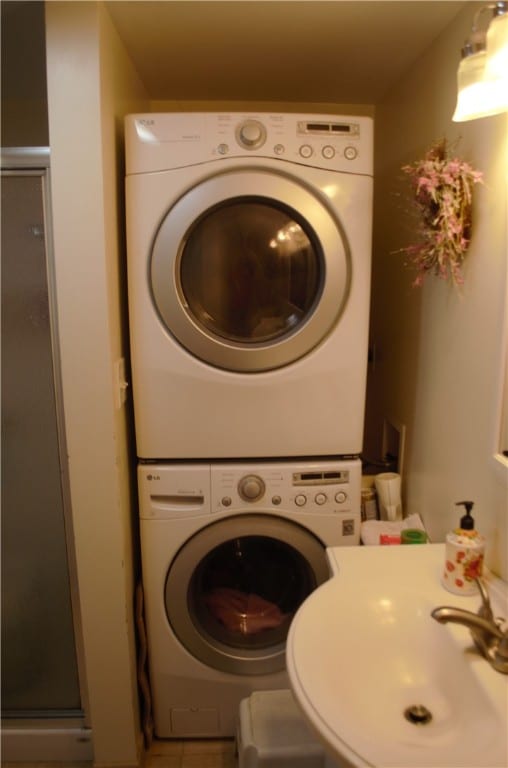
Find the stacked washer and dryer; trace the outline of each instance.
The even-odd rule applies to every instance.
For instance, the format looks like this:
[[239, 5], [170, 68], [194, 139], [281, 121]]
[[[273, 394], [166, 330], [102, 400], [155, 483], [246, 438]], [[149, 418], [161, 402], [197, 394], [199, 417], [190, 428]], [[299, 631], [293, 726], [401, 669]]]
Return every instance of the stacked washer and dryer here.
[[285, 640], [292, 617], [307, 595], [328, 577], [325, 547], [359, 544], [361, 464], [367, 357], [371, 248], [373, 143], [371, 118], [352, 116], [218, 113], [148, 114], [126, 117], [126, 203], [131, 360], [138, 467], [141, 555], [155, 728], [158, 737], [213, 737], [234, 735], [240, 700], [255, 690], [286, 687]]

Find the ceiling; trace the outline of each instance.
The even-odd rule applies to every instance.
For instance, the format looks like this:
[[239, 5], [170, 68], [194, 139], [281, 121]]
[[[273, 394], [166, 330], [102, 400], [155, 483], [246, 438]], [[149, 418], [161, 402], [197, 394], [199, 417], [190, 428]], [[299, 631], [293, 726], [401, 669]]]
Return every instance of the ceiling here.
[[402, 0], [392, 2], [361, 0], [350, 1], [334, 0], [266, 0], [262, 2], [251, 0], [187, 0], [183, 2], [140, 0], [111, 0], [106, 3], [113, 21], [133, 60], [151, 99], [192, 100], [243, 100], [369, 104], [377, 104], [386, 92], [451, 21], [466, 2]]

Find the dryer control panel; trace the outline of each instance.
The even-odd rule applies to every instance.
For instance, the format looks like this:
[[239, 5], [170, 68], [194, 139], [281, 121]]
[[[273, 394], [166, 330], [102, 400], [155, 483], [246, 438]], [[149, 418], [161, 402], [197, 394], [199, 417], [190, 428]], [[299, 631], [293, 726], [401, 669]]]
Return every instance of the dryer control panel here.
[[296, 163], [337, 172], [345, 172], [373, 176], [373, 121], [371, 117], [355, 115], [306, 115], [287, 113], [223, 113], [152, 113], [130, 115], [125, 118], [126, 174], [145, 173], [180, 168], [210, 161], [223, 161], [229, 158], [254, 157]]

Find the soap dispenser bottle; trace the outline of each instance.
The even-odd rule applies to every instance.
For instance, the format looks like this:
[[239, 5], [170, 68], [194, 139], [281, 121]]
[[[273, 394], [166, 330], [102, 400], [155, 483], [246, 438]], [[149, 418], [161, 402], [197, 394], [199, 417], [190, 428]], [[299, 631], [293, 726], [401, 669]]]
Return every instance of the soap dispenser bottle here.
[[449, 532], [446, 537], [445, 548], [445, 565], [442, 580], [443, 586], [452, 593], [463, 595], [477, 594], [478, 590], [474, 579], [482, 575], [485, 547], [485, 538], [475, 530], [475, 524], [471, 512], [474, 505], [472, 501], [460, 501], [457, 506], [465, 506], [465, 513], [460, 520], [460, 527]]

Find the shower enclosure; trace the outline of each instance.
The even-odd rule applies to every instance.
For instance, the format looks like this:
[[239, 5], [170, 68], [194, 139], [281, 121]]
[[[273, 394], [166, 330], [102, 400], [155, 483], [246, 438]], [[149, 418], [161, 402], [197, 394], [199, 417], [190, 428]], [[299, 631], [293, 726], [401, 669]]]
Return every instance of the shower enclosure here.
[[2, 426], [1, 437], [2, 507], [1, 530], [1, 596], [2, 600], [1, 661], [2, 752], [4, 760], [86, 760], [92, 757], [91, 733], [86, 722], [80, 672], [79, 624], [72, 553], [72, 536], [68, 494], [62, 408], [60, 398], [57, 333], [52, 267], [49, 206], [49, 153], [46, 149], [2, 151], [1, 194], [1, 316], [2, 338], [1, 356]]

